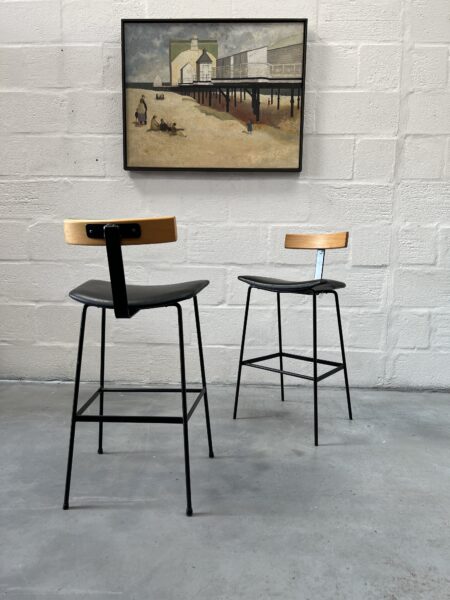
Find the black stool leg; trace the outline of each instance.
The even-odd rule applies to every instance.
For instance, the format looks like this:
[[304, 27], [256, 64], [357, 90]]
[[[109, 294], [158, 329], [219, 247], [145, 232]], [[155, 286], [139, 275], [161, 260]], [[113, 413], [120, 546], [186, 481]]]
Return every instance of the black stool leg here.
[[185, 369], [184, 341], [182, 309], [180, 305], [176, 304], [178, 316], [179, 339], [180, 353], [181, 391], [182, 389], [182, 406], [183, 428], [184, 445], [185, 467], [187, 505], [186, 512], [187, 516], [192, 516], [193, 512], [192, 508], [191, 495], [190, 469], [189, 450], [188, 426], [187, 407], [186, 378]]
[[313, 356], [314, 378], [314, 434], [315, 446], [318, 446], [318, 383], [317, 379], [318, 375], [317, 370], [317, 309], [316, 294], [313, 293]]
[[203, 353], [201, 332], [198, 306], [197, 297], [195, 296], [193, 297], [197, 334], [200, 363], [201, 374], [202, 380], [202, 384], [204, 391], [204, 401], [205, 413], [207, 432], [209, 451], [209, 457], [214, 459], [214, 454], [213, 449], [210, 422], [208, 401], [205, 370]]
[[69, 447], [67, 467], [65, 490], [63, 509], [66, 510], [69, 508], [69, 500], [71, 477], [73, 457], [74, 443], [75, 436], [76, 414], [77, 410], [80, 381], [84, 336], [87, 309], [87, 305], [83, 305], [80, 328], [77, 360], [75, 380], [71, 423]]
[[[277, 302], [278, 324], [278, 337], [279, 341], [280, 365], [280, 369], [282, 372], [283, 368], [282, 345], [282, 340], [281, 317], [280, 294], [278, 291], [277, 296]], [[280, 373], [281, 397], [281, 401], [285, 402], [284, 401], [284, 377], [283, 373]]]
[[339, 332], [341, 351], [344, 374], [345, 383], [348, 409], [349, 419], [352, 420], [352, 410], [350, 396], [348, 377], [345, 353], [341, 319], [339, 301], [337, 292], [333, 292], [335, 299], [337, 316]]
[[236, 391], [234, 409], [233, 415], [233, 419], [236, 419], [238, 403], [241, 377], [242, 365], [244, 350], [246, 332], [248, 315], [249, 306], [251, 291], [251, 286], [248, 289], [246, 304], [244, 319], [242, 338], [241, 344], [239, 364], [238, 371]]
[[[106, 313], [106, 309], [102, 308], [101, 333], [101, 346], [100, 369], [100, 384], [99, 407], [99, 415], [103, 417], [104, 399], [104, 394], [103, 390], [104, 386], [105, 353], [105, 329]], [[98, 450], [98, 454], [103, 454], [103, 423], [101, 420], [99, 423]]]

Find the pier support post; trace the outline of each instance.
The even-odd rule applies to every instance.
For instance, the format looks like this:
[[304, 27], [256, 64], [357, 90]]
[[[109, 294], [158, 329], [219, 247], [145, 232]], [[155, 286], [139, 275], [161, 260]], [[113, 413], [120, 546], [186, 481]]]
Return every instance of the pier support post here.
[[252, 102], [253, 114], [254, 112], [256, 122], [259, 122], [260, 118], [260, 92], [259, 88], [253, 88], [252, 91]]

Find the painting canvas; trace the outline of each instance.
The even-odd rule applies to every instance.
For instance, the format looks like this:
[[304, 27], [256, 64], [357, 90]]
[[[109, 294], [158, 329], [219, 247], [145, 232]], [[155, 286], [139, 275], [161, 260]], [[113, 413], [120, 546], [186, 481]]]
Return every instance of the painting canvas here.
[[124, 134], [124, 165], [125, 169], [158, 170], [268, 170], [301, 171], [307, 19], [259, 20], [122, 20], [123, 110]]

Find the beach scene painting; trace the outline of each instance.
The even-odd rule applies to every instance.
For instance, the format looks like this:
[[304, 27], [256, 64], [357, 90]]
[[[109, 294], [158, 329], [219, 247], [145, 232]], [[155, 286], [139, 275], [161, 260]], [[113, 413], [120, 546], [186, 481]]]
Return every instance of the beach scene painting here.
[[122, 31], [124, 148], [124, 169], [166, 170], [301, 170], [304, 99], [304, 82], [307, 20], [246, 20], [188, 21], [122, 20]]

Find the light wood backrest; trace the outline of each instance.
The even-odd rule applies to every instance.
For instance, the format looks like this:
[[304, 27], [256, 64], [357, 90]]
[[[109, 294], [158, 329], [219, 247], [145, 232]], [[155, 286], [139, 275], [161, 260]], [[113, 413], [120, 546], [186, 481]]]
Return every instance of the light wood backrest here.
[[89, 245], [94, 246], [105, 245], [105, 240], [102, 238], [93, 238], [88, 236], [88, 229], [90, 225], [100, 227], [108, 224], [129, 225], [139, 225], [135, 228], [140, 234], [136, 237], [127, 237], [126, 234], [122, 235], [121, 245], [154, 244], [174, 242], [177, 240], [177, 234], [176, 219], [173, 215], [164, 217], [125, 219], [84, 220], [66, 219], [64, 222], [64, 233], [66, 243], [77, 245]]
[[331, 249], [346, 248], [348, 244], [349, 232], [338, 232], [336, 233], [314, 234], [286, 234], [285, 241], [285, 248], [292, 249], [313, 249], [317, 250], [322, 249]]

